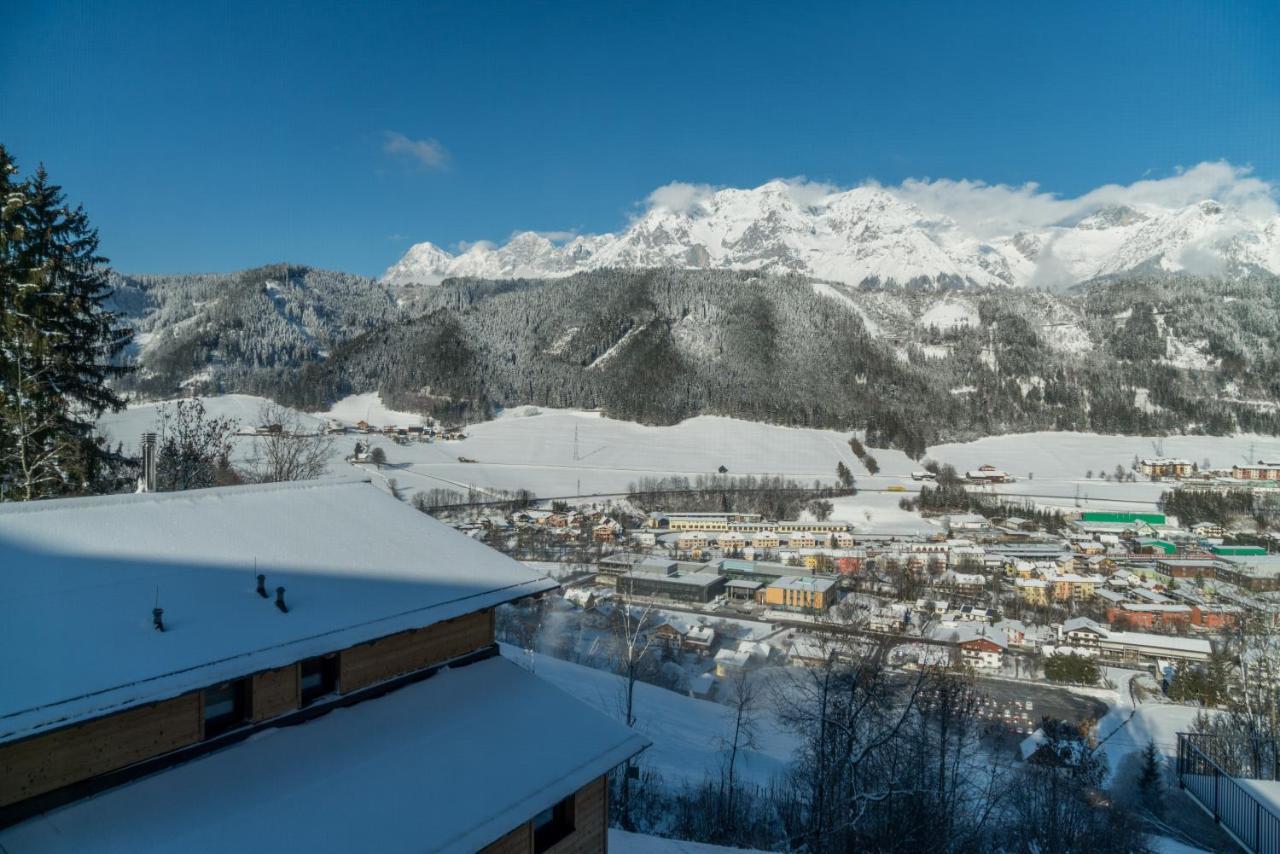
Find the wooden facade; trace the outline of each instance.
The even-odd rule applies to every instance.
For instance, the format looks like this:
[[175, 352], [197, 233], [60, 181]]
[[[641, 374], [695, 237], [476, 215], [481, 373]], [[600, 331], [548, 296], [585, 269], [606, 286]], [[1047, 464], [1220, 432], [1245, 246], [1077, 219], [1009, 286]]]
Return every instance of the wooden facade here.
[[[0, 807], [4, 807], [199, 743], [205, 739], [203, 692], [198, 690], [0, 746]], [[483, 649], [494, 642], [494, 610], [488, 609], [339, 651], [339, 691], [344, 694]], [[249, 675], [249, 719], [255, 723], [293, 712], [300, 707], [299, 662]]]
[[420, 629], [403, 632], [344, 650], [339, 659], [339, 687], [343, 694], [471, 652], [493, 642], [494, 634], [493, 610], [491, 609], [466, 615]]
[[[607, 851], [608, 833], [608, 793], [607, 776], [602, 776], [589, 783], [574, 794], [574, 831], [547, 849], [546, 854], [600, 854]], [[532, 822], [525, 822], [483, 849], [483, 854], [530, 854], [534, 851]]]
[[194, 693], [136, 708], [0, 747], [0, 806], [5, 806], [199, 742], [203, 736], [201, 694]]
[[251, 685], [251, 720], [260, 721], [292, 711], [298, 708], [300, 704], [298, 665], [294, 664], [285, 667], [259, 673], [254, 676]]

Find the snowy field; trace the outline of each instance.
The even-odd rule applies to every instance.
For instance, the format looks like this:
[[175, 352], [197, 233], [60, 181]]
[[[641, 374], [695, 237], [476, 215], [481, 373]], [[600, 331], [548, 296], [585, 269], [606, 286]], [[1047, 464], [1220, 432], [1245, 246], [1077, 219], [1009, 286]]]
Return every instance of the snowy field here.
[[[836, 502], [836, 515], [874, 530], [923, 531], [921, 519], [896, 507], [901, 494], [883, 492], [890, 488], [918, 491], [920, 485], [909, 478], [921, 466], [896, 450], [869, 449], [880, 465], [880, 475], [870, 476], [848, 447], [848, 432], [783, 427], [704, 415], [672, 426], [653, 427], [605, 418], [597, 413], [521, 406], [506, 410], [495, 420], [468, 426], [466, 441], [399, 446], [381, 437], [358, 437], [383, 447], [391, 464], [379, 473], [409, 492], [439, 487], [463, 490], [528, 489], [541, 497], [617, 494], [645, 476], [714, 474], [723, 465], [733, 475], [783, 475], [806, 481], [833, 482], [836, 462], [844, 462], [855, 475], [862, 494]], [[1134, 456], [1175, 455], [1218, 466], [1262, 458], [1280, 458], [1280, 438], [1259, 436], [1151, 438], [1044, 432], [990, 438], [931, 447], [927, 456], [965, 471], [987, 463], [1012, 473], [1018, 481], [993, 488], [997, 493], [1052, 507], [1070, 508], [1091, 504], [1104, 509], [1151, 509], [1166, 485], [1145, 482], [1113, 483], [1098, 480], [1098, 474], [1130, 465]], [[350, 424], [363, 419], [376, 425], [421, 423], [417, 415], [388, 410], [374, 393], [345, 398], [327, 412], [307, 416], [317, 427], [328, 417]], [[155, 429], [157, 404], [143, 404], [101, 419], [101, 428], [113, 439], [135, 449], [143, 431]], [[244, 394], [206, 398], [207, 410], [253, 426], [261, 399]], [[352, 472], [342, 458], [352, 452], [357, 436], [337, 436], [332, 467], [338, 475]], [[252, 439], [237, 440], [236, 457], [242, 460], [252, 455]], [[459, 463], [460, 455], [477, 462]]]

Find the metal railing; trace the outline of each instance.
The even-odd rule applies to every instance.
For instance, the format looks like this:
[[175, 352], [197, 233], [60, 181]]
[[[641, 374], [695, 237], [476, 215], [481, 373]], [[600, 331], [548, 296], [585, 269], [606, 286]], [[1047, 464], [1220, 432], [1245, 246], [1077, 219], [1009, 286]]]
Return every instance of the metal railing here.
[[1189, 792], [1244, 849], [1259, 854], [1280, 854], [1280, 815], [1239, 780], [1280, 781], [1280, 766], [1276, 741], [1271, 739], [1234, 737], [1195, 733], [1178, 733], [1178, 749], [1177, 768], [1180, 787]]

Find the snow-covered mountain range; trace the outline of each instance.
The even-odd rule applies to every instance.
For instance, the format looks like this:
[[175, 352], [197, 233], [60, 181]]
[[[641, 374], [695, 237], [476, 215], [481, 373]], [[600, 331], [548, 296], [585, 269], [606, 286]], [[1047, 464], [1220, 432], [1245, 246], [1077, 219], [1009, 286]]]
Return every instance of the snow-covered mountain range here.
[[844, 191], [798, 192], [795, 184], [779, 180], [755, 188], [706, 191], [682, 204], [655, 204], [619, 234], [587, 235], [558, 242], [534, 232], [519, 233], [504, 245], [476, 244], [456, 256], [429, 242], [415, 244], [382, 278], [389, 285], [437, 284], [449, 277], [556, 277], [592, 269], [669, 267], [737, 269], [800, 273], [821, 280], [845, 283], [1061, 287], [1105, 275], [1134, 271], [1227, 274], [1264, 271], [1280, 275], [1280, 216], [1271, 205], [1262, 211], [1208, 199], [1170, 207], [1146, 203], [1097, 205], [1082, 216], [1006, 234], [980, 236], [947, 215], [928, 212], [892, 189], [869, 185]]

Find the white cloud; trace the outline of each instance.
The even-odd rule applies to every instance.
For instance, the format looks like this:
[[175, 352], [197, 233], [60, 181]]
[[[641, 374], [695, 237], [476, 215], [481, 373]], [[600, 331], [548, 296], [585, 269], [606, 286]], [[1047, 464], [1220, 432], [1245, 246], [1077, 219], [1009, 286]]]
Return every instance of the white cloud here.
[[1260, 219], [1277, 214], [1276, 187], [1252, 174], [1252, 169], [1221, 161], [1204, 162], [1164, 178], [1139, 180], [1127, 185], [1107, 184], [1075, 198], [1065, 198], [1043, 191], [1034, 183], [1015, 186], [968, 180], [936, 179], [908, 179], [899, 186], [884, 188], [896, 196], [913, 203], [928, 213], [947, 216], [978, 237], [986, 238], [1073, 221], [1112, 204], [1145, 208], [1174, 209], [1210, 198], [1238, 209], [1248, 219]]
[[[895, 186], [868, 181], [861, 186], [877, 187], [920, 208], [926, 215], [951, 218], [966, 232], [984, 240], [1077, 220], [1108, 206], [1132, 206], [1138, 208], [1177, 209], [1209, 198], [1236, 208], [1247, 219], [1260, 220], [1280, 213], [1275, 186], [1253, 175], [1252, 168], [1215, 160], [1176, 170], [1172, 175], [1161, 178], [1144, 177], [1128, 185], [1106, 184], [1076, 197], [1065, 197], [1043, 190], [1035, 181], [1020, 185], [994, 184], [968, 179], [908, 179]], [[708, 184], [674, 182], [655, 189], [646, 199], [645, 209], [690, 214], [721, 188]], [[805, 207], [817, 205], [842, 189], [829, 183], [809, 181], [803, 176], [776, 180], [784, 185], [796, 204]]]
[[653, 191], [647, 198], [649, 209], [661, 209], [680, 214], [687, 214], [692, 212], [707, 198], [716, 192], [717, 188], [707, 184], [693, 184], [681, 182], [672, 182]]
[[396, 131], [385, 131], [384, 136], [383, 152], [394, 156], [407, 158], [415, 162], [422, 168], [437, 170], [446, 168], [449, 161], [449, 154], [446, 148], [438, 141], [432, 138], [414, 139]]
[[465, 253], [473, 251], [481, 252], [493, 250], [497, 248], [497, 243], [487, 240], [479, 240], [477, 241], [459, 241], [455, 244], [455, 248], [458, 253]]

